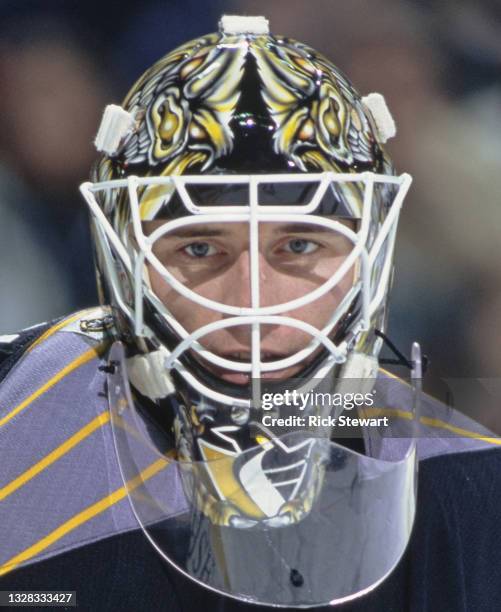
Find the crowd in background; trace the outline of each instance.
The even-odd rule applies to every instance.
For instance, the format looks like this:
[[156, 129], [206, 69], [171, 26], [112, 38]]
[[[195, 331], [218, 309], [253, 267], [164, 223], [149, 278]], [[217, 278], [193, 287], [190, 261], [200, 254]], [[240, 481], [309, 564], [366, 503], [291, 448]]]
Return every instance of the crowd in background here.
[[120, 102], [132, 82], [153, 62], [181, 42], [214, 30], [221, 13], [266, 14], [274, 31], [305, 41], [328, 55], [363, 94], [375, 91], [384, 94], [397, 124], [398, 136], [387, 144], [399, 172], [410, 172], [415, 178], [402, 215], [396, 253], [396, 268], [388, 335], [406, 352], [415, 338], [421, 342], [437, 377], [501, 377], [501, 35], [501, 3], [497, 0], [279, 0], [146, 1], [114, 3], [68, 0], [4, 2], [0, 6], [0, 333], [5, 333], [97, 303], [86, 210], [76, 186], [87, 178], [95, 153], [92, 143], [105, 104]]

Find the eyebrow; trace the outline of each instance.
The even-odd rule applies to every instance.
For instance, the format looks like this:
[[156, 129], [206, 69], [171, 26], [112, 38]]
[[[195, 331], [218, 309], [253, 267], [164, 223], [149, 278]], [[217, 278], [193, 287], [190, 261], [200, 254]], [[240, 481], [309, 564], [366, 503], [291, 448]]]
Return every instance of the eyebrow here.
[[[200, 228], [191, 226], [191, 227], [180, 228], [168, 234], [172, 237], [181, 238], [216, 237], [230, 236], [231, 232], [226, 228], [212, 228], [208, 226]], [[273, 233], [276, 234], [303, 233], [312, 234], [332, 232], [332, 229], [327, 227], [313, 224], [301, 223], [293, 223], [273, 228]]]
[[305, 224], [297, 223], [295, 224], [290, 224], [276, 228], [272, 231], [275, 233], [319, 233], [332, 232], [332, 228], [327, 227], [313, 224]]
[[180, 228], [168, 234], [170, 236], [183, 238], [186, 237], [214, 237], [227, 236], [231, 233], [227, 230], [219, 229], [207, 227], [201, 228], [185, 227], [187, 228]]

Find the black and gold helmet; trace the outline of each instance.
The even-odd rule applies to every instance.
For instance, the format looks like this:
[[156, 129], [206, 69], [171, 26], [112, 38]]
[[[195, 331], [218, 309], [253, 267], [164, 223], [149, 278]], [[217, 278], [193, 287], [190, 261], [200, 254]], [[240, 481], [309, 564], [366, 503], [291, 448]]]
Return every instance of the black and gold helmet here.
[[[283, 182], [262, 181], [259, 191], [260, 203], [287, 207], [311, 202], [319, 189], [324, 191], [313, 214], [353, 218], [362, 226], [364, 195], [372, 200], [367, 208], [364, 246], [371, 262], [364, 271], [371, 286], [362, 286], [349, 304], [344, 304], [336, 341], [348, 340], [349, 347], [376, 355], [380, 346], [372, 331], [384, 327], [394, 233], [400, 205], [408, 185], [408, 177], [398, 178], [382, 144], [395, 130], [381, 96], [375, 94], [362, 98], [343, 74], [330, 61], [309, 46], [285, 37], [271, 35], [264, 26], [241, 32], [227, 17], [219, 32], [190, 41], [159, 60], [135, 84], [122, 104], [130, 120], [112, 148], [106, 150], [92, 171], [93, 192], [119, 240], [130, 249], [131, 204], [128, 189], [123, 187], [128, 176], [141, 177], [137, 189], [139, 220], [172, 219], [191, 214], [201, 203], [220, 206], [248, 204], [249, 185], [231, 181], [243, 175], [281, 174]], [[102, 255], [97, 254], [98, 274], [108, 302], [117, 303], [125, 325], [132, 327], [136, 306], [133, 300], [135, 282], [126, 266], [117, 263], [119, 282], [112, 283]], [[133, 335], [137, 336], [143, 323], [165, 339], [169, 336], [179, 339], [179, 332], [172, 329], [165, 312], [157, 313], [158, 306], [145, 279], [143, 321], [135, 325]], [[176, 182], [175, 177], [218, 176], [212, 184]], [[321, 185], [321, 178], [346, 175], [356, 175], [357, 179]], [[285, 178], [303, 174], [310, 182], [287, 182]], [[98, 185], [120, 180], [117, 189], [98, 189]], [[188, 210], [182, 198], [191, 200], [192, 208]], [[394, 213], [387, 219], [393, 203]]]
[[[185, 43], [154, 64], [134, 85], [121, 106], [107, 107], [95, 144], [102, 155], [93, 169], [92, 181], [81, 186], [91, 211], [102, 300], [112, 305], [119, 335], [128, 349], [114, 351], [122, 373], [111, 381], [112, 406], [121, 406], [114, 421], [124, 419], [123, 404], [135, 415], [127, 425], [115, 428], [118, 441], [133, 430], [137, 435], [117, 444], [123, 471], [132, 474], [142, 459], [122, 459], [158, 425], [161, 429], [143, 449], [170, 458], [170, 477], [182, 481], [189, 523], [177, 522], [159, 491], [142, 493], [160, 513], [136, 510], [148, 536], [167, 559], [187, 575], [210, 588], [250, 601], [283, 605], [318, 605], [372, 586], [402, 552], [403, 536], [376, 570], [375, 566], [356, 584], [321, 585], [306, 566], [315, 558], [304, 549], [303, 561], [298, 547], [305, 536], [321, 535], [328, 546], [322, 548], [322, 563], [328, 567], [329, 543], [322, 514], [332, 501], [325, 491], [336, 491], [328, 471], [339, 471], [348, 478], [357, 472], [357, 458], [331, 441], [332, 426], [310, 426], [301, 421], [285, 429], [263, 423], [260, 401], [264, 389], [271, 397], [289, 388], [333, 394], [342, 378], [373, 379], [380, 345], [373, 330], [384, 327], [394, 241], [400, 208], [411, 178], [396, 175], [382, 144], [394, 134], [394, 125], [381, 95], [360, 96], [346, 78], [328, 59], [307, 45], [269, 32], [265, 18], [223, 17], [219, 32]], [[199, 290], [176, 269], [175, 258], [159, 254], [158, 246], [165, 237], [187, 236], [196, 226], [199, 236], [226, 225], [244, 224], [249, 254], [249, 303], [227, 303]], [[263, 304], [259, 267], [261, 229], [268, 223], [339, 236], [348, 246], [340, 266], [312, 282], [306, 265], [297, 273], [306, 277], [308, 290], [283, 299], [279, 292]], [[264, 563], [254, 577], [245, 576], [244, 562], [238, 558], [239, 543], [249, 552], [254, 544], [282, 576], [276, 594]], [[314, 306], [351, 274], [353, 279], [321, 324], [315, 325], [294, 313]], [[265, 341], [267, 329], [288, 328], [309, 339], [285, 355]], [[208, 339], [216, 333], [236, 329], [248, 330], [246, 351], [217, 351]], [[305, 403], [302, 416], [337, 417], [340, 412]], [[187, 304], [184, 312], [172, 307], [172, 298], [158, 288], [158, 279]], [[211, 312], [204, 325], [190, 326], [189, 308]], [[176, 527], [178, 541], [169, 528], [152, 536], [151, 529], [162, 517]], [[142, 410], [133, 408], [139, 402], [155, 423], [138, 427]], [[203, 259], [206, 244], [198, 240], [186, 246]], [[189, 530], [190, 551], [181, 544], [183, 527]], [[291, 367], [295, 379], [273, 376]], [[278, 404], [271, 411], [275, 417], [287, 416]], [[302, 249], [307, 241], [301, 234], [294, 248]], [[200, 277], [211, 278], [209, 263]], [[346, 580], [356, 575], [356, 568], [348, 569]]]

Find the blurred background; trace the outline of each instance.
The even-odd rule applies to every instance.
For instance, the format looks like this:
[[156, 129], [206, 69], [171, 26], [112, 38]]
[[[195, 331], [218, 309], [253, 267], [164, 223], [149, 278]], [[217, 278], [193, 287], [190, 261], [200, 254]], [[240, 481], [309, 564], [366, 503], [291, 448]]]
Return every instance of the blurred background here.
[[399, 172], [410, 172], [415, 180], [404, 207], [397, 246], [395, 279], [388, 334], [406, 354], [416, 338], [430, 358], [433, 377], [501, 376], [501, 0], [243, 0], [121, 1], [119, 13], [115, 3], [70, 0], [4, 1], [0, 3], [0, 333], [5, 333], [97, 303], [85, 207], [76, 187], [86, 179], [95, 154], [92, 144], [105, 104], [120, 102], [132, 83], [153, 62], [180, 43], [216, 29], [221, 13], [265, 14], [274, 32], [303, 40], [326, 54], [353, 82], [362, 95], [376, 90], [384, 95], [397, 122], [398, 134], [387, 146]]

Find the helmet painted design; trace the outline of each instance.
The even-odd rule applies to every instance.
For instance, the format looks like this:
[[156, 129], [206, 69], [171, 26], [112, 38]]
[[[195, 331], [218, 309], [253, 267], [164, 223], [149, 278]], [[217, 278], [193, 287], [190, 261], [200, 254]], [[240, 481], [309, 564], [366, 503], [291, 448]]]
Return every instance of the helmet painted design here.
[[[394, 169], [378, 140], [373, 118], [359, 95], [336, 67], [320, 54], [302, 43], [273, 35], [229, 34], [222, 32], [191, 41], [168, 54], [142, 76], [125, 99], [123, 106], [136, 119], [136, 127], [125, 137], [115, 155], [103, 155], [92, 174], [94, 183], [123, 179], [131, 175], [143, 177], [170, 177], [181, 175], [292, 173], [355, 173], [370, 172], [392, 176]], [[139, 215], [141, 219], [172, 218], [186, 213], [173, 183], [138, 186]], [[362, 218], [365, 183], [357, 181], [329, 185], [336, 199], [323, 202], [316, 213]], [[118, 237], [126, 244], [132, 219], [128, 192], [124, 190], [101, 190], [100, 204]], [[374, 185], [366, 248], [372, 245], [395, 198], [395, 183]], [[378, 285], [383, 296], [376, 311], [372, 313], [370, 327], [383, 326], [389, 273], [381, 279], [386, 254], [392, 249], [389, 243], [372, 268], [372, 294]], [[98, 271], [108, 299], [113, 303], [117, 302], [102, 260], [98, 256]], [[374, 336], [358, 330], [357, 349], [367, 353], [373, 350]], [[121, 270], [123, 300], [132, 295], [133, 279]]]
[[[112, 302], [120, 334], [139, 356], [131, 367], [131, 381], [140, 392], [154, 400], [177, 393], [180, 409], [175, 427], [179, 454], [203, 462], [209, 452], [225, 454], [225, 468], [218, 474], [212, 473], [195, 494], [216, 524], [236, 516], [249, 522], [266, 515], [246, 498], [230, 504], [217, 482], [240, 462], [238, 457], [254, 447], [269, 452], [276, 451], [275, 432], [250, 427], [257, 420], [249, 389], [220, 380], [192, 355], [196, 354], [216, 365], [257, 378], [261, 374], [304, 362], [303, 379], [335, 374], [351, 355], [366, 355], [374, 361], [380, 348], [372, 330], [384, 327], [396, 225], [401, 204], [410, 181], [408, 176], [397, 177], [383, 148], [376, 118], [349, 82], [331, 62], [304, 43], [266, 33], [223, 31], [187, 43], [162, 58], [136, 82], [122, 105], [130, 118], [130, 128], [121, 133], [117, 146], [101, 156], [93, 171], [92, 182], [81, 187], [93, 215], [97, 268], [104, 302]], [[343, 234], [354, 246], [342, 267], [317, 289], [290, 302], [259, 307], [259, 287], [254, 287], [251, 307], [237, 307], [205, 299], [180, 283], [152, 252], [153, 241], [171, 231], [194, 224], [244, 221], [253, 226], [252, 219], [315, 224]], [[300, 329], [314, 338], [307, 348], [278, 361], [266, 362], [260, 352], [259, 336], [253, 340], [252, 360], [246, 363], [225, 359], [204, 349], [203, 336], [220, 329], [274, 324]], [[222, 314], [221, 320], [189, 334], [153, 291], [146, 263], [154, 268], [170, 286], [193, 302]], [[352, 267], [356, 270], [355, 282], [322, 330], [283, 314], [314, 301], [332, 289]], [[295, 521], [310, 509], [323, 476], [318, 456], [302, 486], [299, 479], [293, 497], [284, 496], [267, 518], [289, 515], [298, 497], [307, 500], [295, 514]], [[164, 220], [166, 224], [146, 237], [140, 224], [154, 220]], [[357, 227], [351, 230], [339, 223], [339, 217], [353, 220]], [[233, 438], [233, 450], [228, 454], [221, 439]], [[250, 243], [256, 245], [257, 225], [250, 229]], [[319, 346], [323, 348], [313, 362], [306, 360]], [[218, 427], [220, 447], [214, 443]], [[351, 376], [364, 377], [361, 369]], [[305, 444], [303, 461], [310, 452]]]

